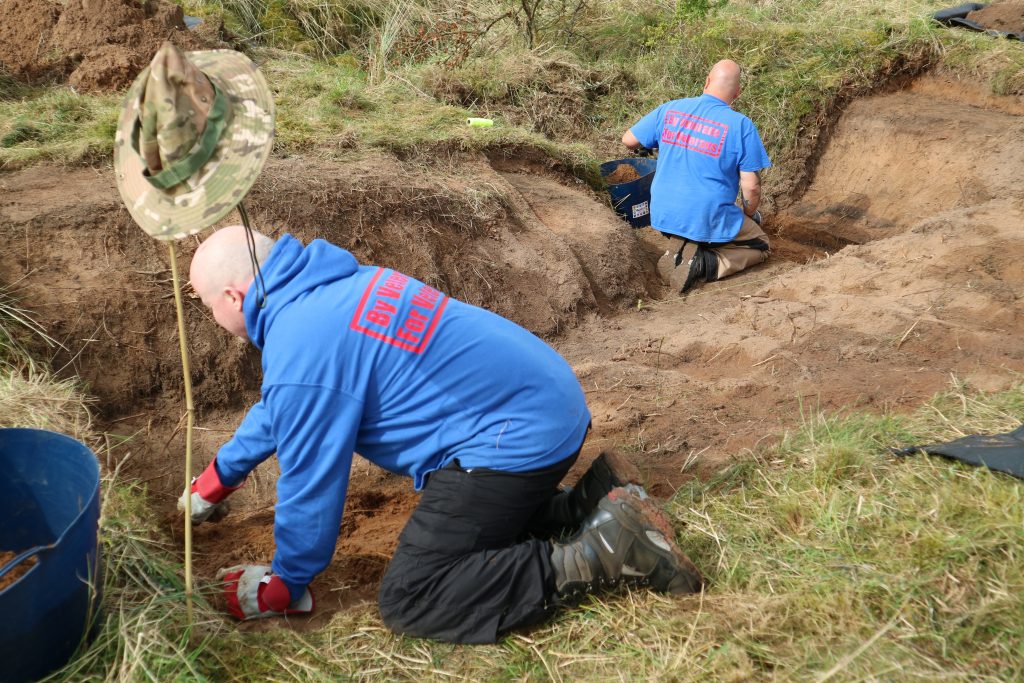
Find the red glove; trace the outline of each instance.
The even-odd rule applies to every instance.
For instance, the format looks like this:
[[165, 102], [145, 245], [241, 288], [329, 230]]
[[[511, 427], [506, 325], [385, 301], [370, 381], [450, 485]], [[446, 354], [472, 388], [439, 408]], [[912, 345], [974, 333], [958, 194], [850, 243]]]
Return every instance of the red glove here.
[[307, 587], [299, 600], [292, 601], [288, 587], [280, 577], [272, 572], [270, 566], [258, 565], [240, 565], [220, 570], [216, 578], [224, 580], [224, 594], [228, 611], [234, 616], [242, 620], [284, 615], [307, 614], [312, 612], [315, 605], [313, 595]]
[[[225, 517], [230, 509], [226, 500], [227, 496], [242, 486], [228, 487], [222, 483], [215, 467], [215, 458], [203, 472], [200, 476], [193, 478], [190, 489], [191, 501], [191, 517], [193, 524], [199, 524], [208, 520], [216, 522]], [[185, 493], [178, 501], [178, 511], [185, 512]]]

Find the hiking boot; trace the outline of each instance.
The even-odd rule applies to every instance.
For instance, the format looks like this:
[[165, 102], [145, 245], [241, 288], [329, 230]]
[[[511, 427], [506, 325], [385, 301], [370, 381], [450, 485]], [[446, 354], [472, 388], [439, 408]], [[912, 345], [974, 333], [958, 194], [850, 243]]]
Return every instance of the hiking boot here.
[[568, 493], [566, 503], [573, 528], [577, 527], [595, 510], [602, 499], [613, 489], [630, 485], [642, 486], [640, 472], [634, 463], [617, 451], [605, 451], [599, 455]]
[[689, 263], [689, 269], [685, 280], [680, 289], [680, 293], [686, 293], [699, 281], [712, 282], [717, 280], [719, 263], [717, 254], [712, 250], [700, 244]]
[[603, 499], [577, 535], [564, 544], [553, 543], [551, 559], [555, 574], [557, 597], [564, 603], [576, 602], [584, 595], [625, 583], [631, 585], [646, 585], [657, 591], [677, 594], [700, 591], [704, 581], [699, 571], [674, 543], [671, 526], [665, 515], [648, 500], [625, 488], [615, 488]]
[[597, 507], [600, 501], [615, 487], [634, 487], [641, 497], [645, 497], [641, 484], [640, 472], [632, 462], [620, 453], [613, 451], [607, 451], [600, 454], [573, 487], [555, 494], [539, 517], [534, 530], [538, 535], [558, 538], [574, 534], [583, 522]]

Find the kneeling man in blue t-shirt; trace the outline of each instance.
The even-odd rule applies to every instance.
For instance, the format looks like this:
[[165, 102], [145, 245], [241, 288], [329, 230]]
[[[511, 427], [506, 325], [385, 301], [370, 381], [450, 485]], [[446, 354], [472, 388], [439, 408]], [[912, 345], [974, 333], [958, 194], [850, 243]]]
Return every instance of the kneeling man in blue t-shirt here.
[[[659, 150], [657, 170], [651, 188], [651, 225], [670, 239], [669, 247], [657, 265], [659, 273], [673, 289], [684, 293], [700, 280], [712, 282], [766, 260], [769, 247], [757, 210], [761, 198], [760, 171], [771, 164], [757, 129], [749, 118], [733, 110], [730, 105], [740, 96], [740, 67], [732, 60], [721, 60], [709, 72], [702, 96], [670, 101], [651, 111], [622, 136], [622, 142], [631, 149], [655, 148]], [[742, 193], [742, 208], [735, 202], [740, 189]]]

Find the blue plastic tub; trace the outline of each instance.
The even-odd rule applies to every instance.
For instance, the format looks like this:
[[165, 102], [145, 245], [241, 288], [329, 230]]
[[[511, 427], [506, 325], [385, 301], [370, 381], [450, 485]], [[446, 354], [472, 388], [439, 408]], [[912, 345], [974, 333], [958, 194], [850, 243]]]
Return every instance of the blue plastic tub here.
[[650, 191], [657, 164], [657, 158], [626, 158], [606, 162], [600, 165], [601, 176], [605, 179], [622, 164], [631, 165], [641, 176], [633, 181], [608, 185], [607, 189], [614, 209], [635, 228], [650, 227]]
[[16, 551], [20, 554], [0, 567], [0, 578], [34, 556], [36, 564], [23, 575], [0, 592], [0, 682], [11, 683], [34, 680], [64, 665], [95, 623], [99, 597], [98, 521], [100, 505], [98, 464], [93, 453], [83, 444], [63, 434], [43, 430], [0, 428], [0, 550]]

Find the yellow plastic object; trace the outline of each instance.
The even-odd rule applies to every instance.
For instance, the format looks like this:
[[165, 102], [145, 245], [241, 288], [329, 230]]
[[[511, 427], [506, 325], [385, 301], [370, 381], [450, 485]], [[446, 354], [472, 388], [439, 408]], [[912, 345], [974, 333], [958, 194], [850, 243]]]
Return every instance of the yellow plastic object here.
[[494, 123], [492, 119], [482, 118], [467, 118], [467, 125], [474, 127], [480, 128], [485, 127], [492, 127]]

